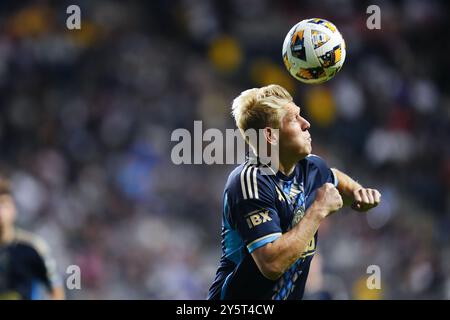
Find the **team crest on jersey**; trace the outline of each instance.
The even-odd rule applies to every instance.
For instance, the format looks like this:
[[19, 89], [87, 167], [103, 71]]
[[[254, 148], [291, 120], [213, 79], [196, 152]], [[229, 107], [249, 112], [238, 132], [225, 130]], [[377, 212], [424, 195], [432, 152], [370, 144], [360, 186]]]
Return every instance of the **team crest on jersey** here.
[[304, 216], [305, 215], [305, 211], [303, 207], [304, 206], [300, 206], [295, 210], [293, 219], [292, 220], [290, 228], [292, 228], [299, 223]]

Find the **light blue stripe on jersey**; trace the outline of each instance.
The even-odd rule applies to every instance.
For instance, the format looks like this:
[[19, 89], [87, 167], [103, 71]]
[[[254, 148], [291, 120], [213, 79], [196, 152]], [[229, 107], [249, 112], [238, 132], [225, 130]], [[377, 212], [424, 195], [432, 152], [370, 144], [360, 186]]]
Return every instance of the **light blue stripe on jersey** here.
[[224, 234], [224, 240], [225, 256], [230, 260], [237, 264], [241, 262], [243, 258], [242, 254], [242, 250], [244, 243], [242, 239], [236, 230], [232, 229], [227, 218], [229, 207], [228, 209], [227, 193], [225, 193], [224, 200], [224, 209], [223, 207], [224, 213], [223, 217], [224, 229], [225, 229]]
[[269, 237], [261, 239], [260, 241], [257, 241], [253, 243], [249, 246], [247, 246], [249, 253], [251, 253], [258, 248], [263, 246], [266, 245], [266, 244], [274, 241], [280, 237], [281, 237], [281, 233], [277, 233]]
[[286, 195], [289, 195], [290, 193], [291, 188], [293, 183], [293, 180], [289, 181], [283, 181], [283, 190]]

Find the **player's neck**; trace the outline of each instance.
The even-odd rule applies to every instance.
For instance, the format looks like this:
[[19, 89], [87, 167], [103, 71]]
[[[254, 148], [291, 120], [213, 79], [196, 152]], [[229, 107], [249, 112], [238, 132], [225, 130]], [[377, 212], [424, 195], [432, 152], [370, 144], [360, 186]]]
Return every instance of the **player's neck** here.
[[12, 241], [14, 237], [14, 228], [12, 227], [7, 227], [0, 229], [0, 244], [6, 244]]
[[279, 165], [279, 171], [286, 176], [290, 176], [294, 170], [298, 160], [291, 160], [285, 159], [281, 160], [280, 158]]

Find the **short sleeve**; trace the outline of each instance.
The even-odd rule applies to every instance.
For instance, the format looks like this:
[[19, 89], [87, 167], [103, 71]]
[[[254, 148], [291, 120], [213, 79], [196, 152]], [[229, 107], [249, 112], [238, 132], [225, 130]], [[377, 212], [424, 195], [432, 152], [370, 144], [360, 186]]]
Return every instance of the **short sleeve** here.
[[332, 170], [331, 170], [323, 159], [316, 155], [312, 154], [307, 157], [307, 159], [310, 165], [311, 166], [318, 170], [318, 177], [320, 180], [320, 185], [322, 185], [326, 183], [331, 183], [335, 185], [337, 188], [338, 184], [338, 180], [337, 177]]
[[275, 204], [275, 200], [276, 192], [269, 176], [261, 174], [257, 167], [250, 166], [244, 168], [240, 174], [238, 183], [236, 183], [236, 189], [230, 195], [230, 219], [235, 229], [237, 230], [248, 250], [251, 253], [258, 248], [276, 240], [282, 235], [279, 216]]

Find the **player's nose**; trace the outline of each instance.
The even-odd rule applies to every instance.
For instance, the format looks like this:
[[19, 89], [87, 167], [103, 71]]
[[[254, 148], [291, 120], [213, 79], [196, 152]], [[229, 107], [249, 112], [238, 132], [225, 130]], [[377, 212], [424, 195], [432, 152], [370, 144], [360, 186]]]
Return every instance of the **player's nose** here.
[[310, 124], [305, 118], [301, 117], [302, 124], [301, 125], [302, 130], [305, 131], [309, 129], [310, 129], [311, 124], [310, 126]]

